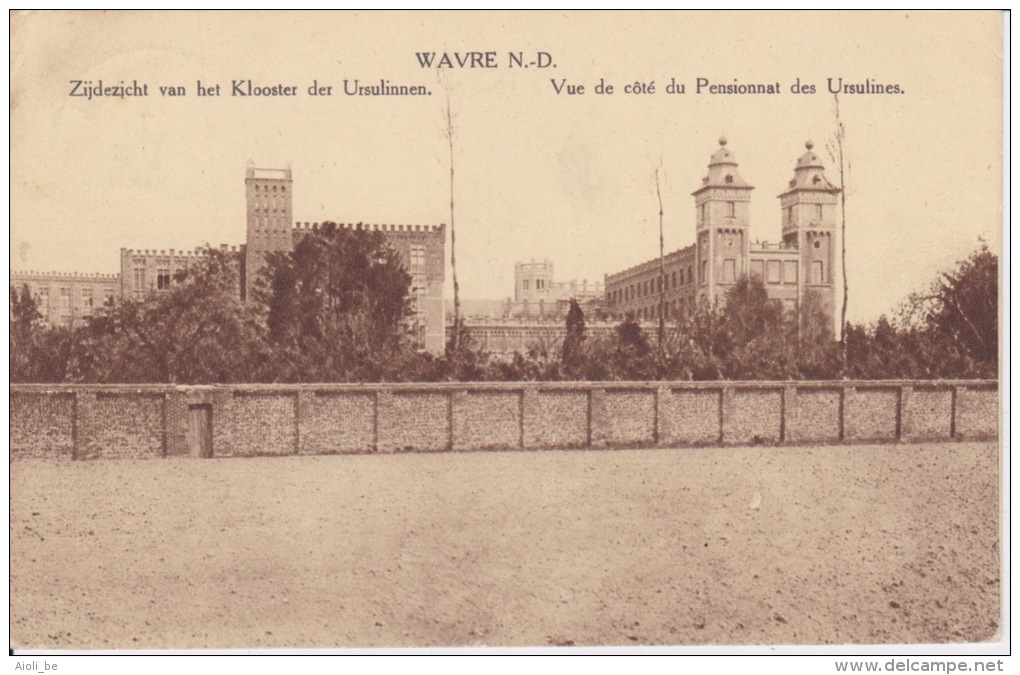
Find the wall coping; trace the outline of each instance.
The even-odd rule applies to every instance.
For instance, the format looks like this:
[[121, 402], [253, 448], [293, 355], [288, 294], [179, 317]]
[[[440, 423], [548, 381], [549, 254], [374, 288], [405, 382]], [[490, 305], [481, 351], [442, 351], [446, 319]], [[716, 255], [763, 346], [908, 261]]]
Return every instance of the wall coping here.
[[999, 380], [818, 380], [774, 381], [718, 380], [706, 381], [582, 381], [452, 382], [356, 383], [297, 383], [198, 385], [144, 384], [10, 384], [10, 394], [62, 393], [66, 394], [82, 392], [137, 394], [180, 392], [242, 392], [288, 394], [325, 391], [330, 392], [369, 393], [379, 391], [397, 392], [408, 391], [510, 391], [533, 390], [559, 391], [594, 390], [614, 391], [619, 390], [719, 390], [723, 389], [746, 390], [819, 389], [823, 390], [856, 388], [873, 389], [911, 387], [919, 389], [962, 387], [999, 390]]

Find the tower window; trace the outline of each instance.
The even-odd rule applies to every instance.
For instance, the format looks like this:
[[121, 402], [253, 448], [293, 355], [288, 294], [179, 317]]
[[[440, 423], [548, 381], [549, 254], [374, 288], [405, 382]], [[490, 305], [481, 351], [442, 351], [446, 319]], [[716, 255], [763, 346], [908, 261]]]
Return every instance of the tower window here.
[[816, 207], [816, 219], [818, 220], [822, 220], [823, 216], [823, 208], [822, 204], [817, 204]]
[[723, 282], [727, 282], [731, 283], [735, 281], [736, 275], [736, 259], [724, 259], [723, 264]]
[[410, 252], [410, 270], [412, 274], [425, 272], [425, 246], [412, 246]]
[[812, 261], [812, 281], [815, 283], [825, 283], [824, 270], [823, 261]]
[[821, 245], [821, 243], [819, 240], [815, 240], [813, 243], [814, 248], [818, 249]]
[[794, 221], [794, 208], [795, 207], [791, 206], [787, 208], [787, 222], [792, 224]]
[[727, 204], [728, 212], [728, 216], [734, 219], [736, 215], [735, 212], [735, 202], [729, 201]]
[[729, 184], [733, 183], [733, 176], [729, 174], [725, 176], [725, 182]]

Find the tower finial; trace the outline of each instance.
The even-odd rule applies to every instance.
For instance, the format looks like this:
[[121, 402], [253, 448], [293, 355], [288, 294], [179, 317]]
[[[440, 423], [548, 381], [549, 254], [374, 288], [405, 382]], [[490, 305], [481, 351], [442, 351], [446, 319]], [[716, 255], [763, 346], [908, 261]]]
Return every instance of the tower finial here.
[[811, 140], [807, 140], [805, 144], [806, 149], [809, 150], [809, 151], [813, 149], [814, 145], [812, 141]]
[[725, 136], [724, 135], [719, 138], [718, 142], [720, 146], [726, 146], [727, 142], [727, 140]]

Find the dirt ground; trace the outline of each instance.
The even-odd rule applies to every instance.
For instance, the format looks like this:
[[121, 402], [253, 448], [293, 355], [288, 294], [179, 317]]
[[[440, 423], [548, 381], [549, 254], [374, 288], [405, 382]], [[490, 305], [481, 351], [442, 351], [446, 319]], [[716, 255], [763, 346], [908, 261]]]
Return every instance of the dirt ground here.
[[270, 458], [11, 463], [11, 641], [14, 648], [199, 648], [760, 644], [967, 642], [991, 639], [999, 629], [1000, 602], [998, 449], [993, 443], [868, 446], [461, 453]]

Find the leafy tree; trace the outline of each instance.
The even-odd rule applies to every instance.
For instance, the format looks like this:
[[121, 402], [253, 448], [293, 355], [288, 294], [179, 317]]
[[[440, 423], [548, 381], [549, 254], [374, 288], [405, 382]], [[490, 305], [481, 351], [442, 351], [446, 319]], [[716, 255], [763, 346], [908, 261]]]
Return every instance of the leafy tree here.
[[240, 279], [237, 258], [210, 248], [202, 260], [190, 268], [177, 273], [169, 290], [164, 293], [152, 293], [139, 300], [129, 299], [103, 310], [90, 320], [76, 343], [72, 378], [90, 382], [137, 382], [214, 383], [258, 381], [266, 355], [259, 316], [240, 300]]
[[942, 274], [933, 287], [935, 301], [928, 311], [927, 322], [929, 328], [939, 340], [949, 343], [957, 353], [980, 368], [980, 363], [990, 376], [997, 371], [998, 357], [998, 258], [983, 244], [980, 249], [958, 264], [953, 271]]
[[328, 223], [307, 235], [295, 246], [294, 252], [271, 254], [256, 293], [266, 307], [268, 338], [273, 350], [275, 378], [285, 381], [377, 381], [400, 378], [400, 369], [410, 349], [408, 330], [411, 317], [408, 290], [411, 279], [397, 253], [389, 247], [381, 233], [372, 231], [352, 231]]
[[583, 360], [584, 356], [583, 349], [586, 338], [585, 332], [586, 328], [584, 314], [576, 299], [572, 298], [566, 318], [566, 334], [562, 348], [562, 362], [569, 377], [576, 377], [583, 366]]
[[790, 375], [792, 351], [787, 347], [796, 344], [796, 332], [791, 330], [784, 314], [781, 302], [768, 297], [767, 289], [761, 281], [742, 278], [727, 294], [715, 339], [716, 343], [714, 351], [724, 361], [723, 372], [727, 379], [784, 379]]
[[24, 285], [19, 288], [14, 286], [10, 286], [10, 329], [10, 382], [40, 382], [38, 363], [43, 356], [40, 349], [43, 345], [45, 328], [36, 303], [28, 286]]

